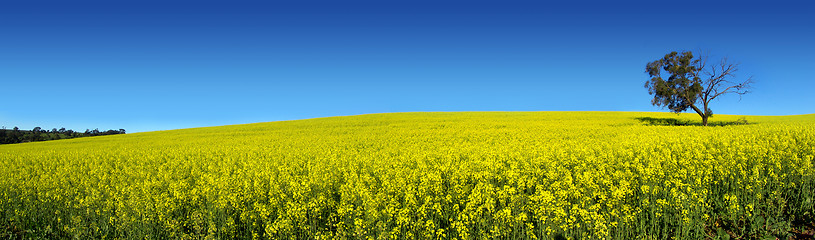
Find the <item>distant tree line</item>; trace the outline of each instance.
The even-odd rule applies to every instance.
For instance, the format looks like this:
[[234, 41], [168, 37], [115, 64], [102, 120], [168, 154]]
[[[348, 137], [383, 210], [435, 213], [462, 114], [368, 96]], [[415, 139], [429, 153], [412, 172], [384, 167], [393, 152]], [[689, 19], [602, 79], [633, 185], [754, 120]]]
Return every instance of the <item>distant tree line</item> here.
[[54, 128], [51, 131], [37, 127], [31, 130], [20, 130], [17, 126], [12, 129], [0, 129], [0, 144], [8, 144], [41, 141], [76, 138], [80, 137], [125, 134], [125, 129], [101, 131], [98, 128], [93, 130], [87, 129], [83, 132], [79, 132], [69, 129], [62, 128], [58, 129]]

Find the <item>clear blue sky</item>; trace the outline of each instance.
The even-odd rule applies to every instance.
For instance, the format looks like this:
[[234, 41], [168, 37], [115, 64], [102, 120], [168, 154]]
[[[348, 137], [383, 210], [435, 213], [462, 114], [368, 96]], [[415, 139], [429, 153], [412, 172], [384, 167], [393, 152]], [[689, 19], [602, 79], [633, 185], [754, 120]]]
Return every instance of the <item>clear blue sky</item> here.
[[419, 111], [668, 111], [651, 105], [645, 85], [645, 64], [675, 50], [708, 50], [716, 57], [726, 56], [741, 63], [740, 77], [755, 76], [755, 91], [739, 101], [738, 96], [723, 98], [711, 104], [715, 114], [783, 115], [815, 113], [815, 8], [802, 1], [768, 1], [764, 3], [745, 1], [710, 2], [706, 1], [556, 1], [354, 1], [42, 1], [0, 1], [0, 80], [3, 102], [0, 108], [0, 123], [6, 127], [34, 128], [123, 129], [133, 132], [372, 113]]

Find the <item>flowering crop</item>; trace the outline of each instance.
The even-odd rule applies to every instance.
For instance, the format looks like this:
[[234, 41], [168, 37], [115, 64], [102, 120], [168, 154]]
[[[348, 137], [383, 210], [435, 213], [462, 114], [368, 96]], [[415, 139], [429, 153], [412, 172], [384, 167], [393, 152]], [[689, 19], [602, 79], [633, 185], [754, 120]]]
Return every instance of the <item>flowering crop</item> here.
[[[668, 118], [695, 119], [693, 115], [658, 113], [580, 112], [467, 112], [463, 113], [397, 113], [325, 118], [141, 133], [0, 146], [0, 237], [18, 238], [221, 239], [560, 239], [698, 239], [723, 237], [752, 238], [786, 235], [795, 221], [812, 220], [815, 191], [815, 115], [767, 117], [747, 116], [751, 124], [713, 127], [648, 125], [637, 118]], [[713, 120], [730, 121], [740, 116], [717, 115]]]

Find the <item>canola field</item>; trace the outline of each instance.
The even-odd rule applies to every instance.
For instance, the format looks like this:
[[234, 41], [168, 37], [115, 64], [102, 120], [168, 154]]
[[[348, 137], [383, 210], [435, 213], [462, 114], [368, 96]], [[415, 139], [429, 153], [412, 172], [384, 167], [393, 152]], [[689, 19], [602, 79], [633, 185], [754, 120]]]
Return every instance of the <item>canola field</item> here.
[[743, 239], [795, 237], [813, 221], [815, 190], [815, 115], [783, 116], [744, 116], [749, 124], [721, 124], [739, 120], [742, 116], [718, 115], [711, 119], [714, 127], [663, 125], [669, 123], [700, 122], [695, 114], [611, 112], [462, 112], [454, 113], [389, 113], [127, 134], [0, 146], [0, 239], [478, 239]]

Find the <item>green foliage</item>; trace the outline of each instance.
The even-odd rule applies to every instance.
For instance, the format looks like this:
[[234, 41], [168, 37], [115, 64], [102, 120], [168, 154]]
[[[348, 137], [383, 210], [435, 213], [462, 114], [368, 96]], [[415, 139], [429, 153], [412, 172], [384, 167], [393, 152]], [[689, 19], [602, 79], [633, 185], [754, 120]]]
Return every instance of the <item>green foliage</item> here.
[[[651, 95], [653, 95], [652, 104], [659, 106], [666, 107], [672, 111], [677, 113], [685, 111], [698, 101], [700, 95], [704, 89], [701, 84], [701, 80], [698, 74], [699, 59], [695, 59], [691, 52], [678, 53], [674, 51], [666, 55], [661, 59], [648, 63], [646, 67], [646, 71], [651, 78], [645, 85]], [[663, 78], [663, 74], [668, 74], [667, 79]], [[712, 115], [712, 111], [709, 116]]]
[[[695, 121], [689, 119], [675, 118], [676, 117], [668, 118], [639, 117], [634, 119], [636, 119], [643, 123], [648, 125], [663, 126], [700, 126], [704, 125], [701, 122]], [[745, 117], [741, 117], [734, 120], [719, 121], [715, 121], [708, 123], [708, 126], [722, 126], [739, 125], [743, 125], [754, 124], [749, 122]]]
[[44, 141], [75, 138], [82, 137], [96, 136], [120, 134], [125, 134], [125, 129], [114, 130], [110, 130], [102, 132], [97, 129], [93, 130], [86, 130], [84, 133], [71, 130], [66, 130], [64, 127], [58, 130], [55, 128], [50, 131], [46, 131], [39, 127], [36, 127], [30, 131], [21, 130], [15, 126], [13, 130], [0, 129], [0, 144], [8, 144], [29, 142]]
[[752, 77], [742, 81], [734, 81], [735, 73], [738, 69], [738, 64], [728, 63], [727, 58], [723, 58], [719, 63], [711, 65], [706, 69], [707, 57], [699, 56], [695, 58], [691, 52], [687, 51], [682, 53], [672, 52], [666, 55], [661, 59], [646, 64], [646, 72], [650, 77], [645, 86], [653, 97], [652, 104], [656, 106], [666, 107], [676, 113], [685, 111], [689, 108], [693, 109], [702, 119], [702, 125], [707, 126], [709, 117], [713, 116], [713, 111], [708, 107], [711, 101], [721, 95], [733, 93], [740, 95], [749, 93], [752, 82]]

